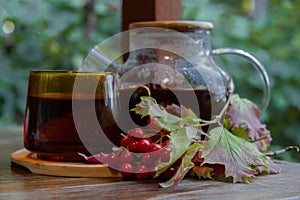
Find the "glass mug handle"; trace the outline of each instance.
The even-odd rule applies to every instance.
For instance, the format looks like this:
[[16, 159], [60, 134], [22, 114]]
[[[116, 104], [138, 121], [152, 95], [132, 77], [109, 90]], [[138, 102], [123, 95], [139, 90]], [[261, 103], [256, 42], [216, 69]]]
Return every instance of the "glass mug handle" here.
[[254, 56], [247, 52], [243, 50], [234, 48], [220, 48], [212, 50], [211, 54], [214, 55], [230, 54], [234, 54], [246, 58], [252, 65], [260, 74], [260, 76], [264, 84], [264, 94], [261, 107], [261, 113], [263, 113], [266, 109], [269, 103], [270, 97], [270, 84], [269, 80], [268, 75], [264, 67]]

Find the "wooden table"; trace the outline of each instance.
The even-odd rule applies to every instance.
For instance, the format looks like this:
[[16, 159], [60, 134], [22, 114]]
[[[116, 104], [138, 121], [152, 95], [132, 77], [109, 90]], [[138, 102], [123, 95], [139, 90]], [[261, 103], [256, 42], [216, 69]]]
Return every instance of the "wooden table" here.
[[11, 167], [10, 154], [16, 150], [23, 148], [22, 139], [22, 128], [7, 128], [0, 130], [0, 199], [97, 199], [156, 199], [219, 199], [288, 199], [300, 199], [300, 164], [294, 163], [282, 162], [278, 164], [282, 169], [281, 174], [265, 176], [261, 176], [253, 179], [251, 184], [233, 184], [214, 181], [201, 181], [188, 178], [181, 182], [179, 186], [175, 188], [159, 188], [156, 182], [151, 180], [147, 181], [125, 181], [120, 179], [102, 178], [74, 178], [47, 176], [33, 174], [26, 170], [19, 168]]

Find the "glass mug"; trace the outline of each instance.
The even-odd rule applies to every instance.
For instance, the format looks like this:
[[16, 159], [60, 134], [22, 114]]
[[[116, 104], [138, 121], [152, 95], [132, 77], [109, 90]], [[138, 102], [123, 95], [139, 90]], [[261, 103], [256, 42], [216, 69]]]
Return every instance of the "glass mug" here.
[[81, 161], [83, 158], [77, 153], [83, 153], [88, 155], [101, 152], [109, 153], [114, 145], [112, 142], [118, 143], [121, 138], [120, 132], [115, 124], [113, 113], [117, 110], [116, 91], [118, 84], [118, 74], [112, 72], [94, 73], [71, 71], [30, 71], [24, 124], [24, 145], [27, 150], [36, 153], [37, 158], [48, 160], [63, 161]]

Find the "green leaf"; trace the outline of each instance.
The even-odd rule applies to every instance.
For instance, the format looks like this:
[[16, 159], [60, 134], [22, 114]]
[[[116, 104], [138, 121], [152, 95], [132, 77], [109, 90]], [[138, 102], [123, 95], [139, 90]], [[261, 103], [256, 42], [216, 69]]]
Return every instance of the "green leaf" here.
[[[180, 129], [184, 127], [189, 127], [195, 129], [199, 127], [200, 126], [199, 122], [201, 122], [191, 110], [184, 107], [180, 107], [181, 110], [183, 110], [186, 116], [184, 117], [179, 117], [175, 115], [168, 112], [167, 112], [166, 108], [165, 108], [158, 104], [154, 98], [147, 96], [142, 96], [141, 98], [141, 102], [134, 108], [130, 110], [133, 111], [137, 114], [141, 115], [142, 117], [149, 116], [152, 118], [156, 118], [155, 123], [162, 127], [163, 128], [171, 132]], [[168, 107], [169, 110], [173, 107], [177, 109], [176, 105], [172, 104], [174, 105]], [[195, 133], [193, 137], [196, 137]]]
[[[201, 157], [205, 159], [202, 165], [206, 164], [220, 164], [225, 166], [225, 177], [233, 177], [233, 182], [249, 182], [248, 178], [253, 177], [257, 174], [263, 171], [267, 173], [273, 172], [269, 167], [274, 165], [268, 162], [268, 158], [261, 153], [257, 148], [256, 145], [234, 135], [223, 127], [218, 127], [213, 129], [209, 133], [209, 139], [203, 146]], [[279, 171], [274, 170], [274, 174], [275, 173]]]
[[142, 96], [141, 98], [141, 102], [134, 108], [130, 110], [133, 111], [137, 114], [141, 115], [142, 117], [149, 116], [152, 118], [156, 118], [155, 123], [166, 130], [171, 131], [169, 132], [176, 131], [182, 127], [192, 127], [197, 128], [200, 126], [199, 122], [203, 121], [199, 119], [198, 119], [194, 113], [191, 110], [184, 107], [183, 106], [179, 107], [178, 106], [173, 104], [166, 109], [170, 110], [173, 108], [178, 110], [179, 108], [183, 112], [185, 117], [180, 117], [170, 113], [163, 107], [158, 104], [154, 98], [147, 96]]
[[190, 145], [188, 149], [186, 151], [182, 159], [181, 165], [179, 167], [177, 171], [173, 177], [169, 180], [165, 182], [158, 184], [162, 187], [167, 187], [174, 186], [178, 185], [178, 184], [190, 170], [191, 169], [194, 167], [194, 163], [192, 161], [193, 158], [200, 149], [202, 145], [203, 144], [195, 143], [191, 145]]
[[150, 112], [155, 116], [160, 116], [162, 115], [162, 111], [154, 98], [150, 97], [143, 97], [142, 95], [141, 100], [141, 102], [135, 106], [136, 107], [130, 110], [133, 111], [137, 114], [141, 115], [142, 118], [150, 114]]
[[[183, 108], [188, 115], [186, 117], [182, 118], [172, 114], [168, 113], [165, 108], [157, 104], [156, 100], [154, 98], [147, 96], [143, 96], [145, 97], [141, 97], [141, 101], [137, 106], [131, 110], [134, 111], [138, 114], [142, 115], [142, 117], [149, 115], [152, 118], [156, 118], [155, 123], [166, 130], [170, 132], [169, 138], [170, 142], [169, 147], [171, 150], [170, 157], [170, 161], [167, 163], [160, 163], [156, 168], [156, 177], [163, 172], [168, 168], [179, 158], [184, 154], [191, 144], [193, 139], [199, 139], [200, 137], [198, 130], [199, 124], [199, 119], [195, 118], [192, 112], [188, 109]], [[172, 105], [175, 109], [179, 109], [176, 105]], [[171, 107], [168, 108], [171, 109]]]
[[161, 163], [161, 164], [157, 166], [156, 175], [157, 177], [159, 175], [167, 169], [186, 152], [190, 145], [192, 141], [192, 137], [193, 138], [197, 135], [197, 130], [193, 128], [187, 127], [184, 127], [180, 128], [176, 131], [171, 132], [169, 138], [170, 138], [170, 142], [169, 147], [171, 150], [170, 157], [170, 161], [167, 163]]
[[[211, 130], [208, 134], [209, 135], [208, 140], [201, 148], [201, 158], [203, 158], [203, 162], [200, 167], [205, 165], [205, 169], [195, 167], [195, 172], [198, 176], [210, 178], [214, 175], [225, 178], [234, 182], [249, 182], [249, 177], [252, 177], [263, 172], [270, 173], [278, 173], [279, 169], [274, 164], [274, 163], [259, 151], [255, 144], [251, 143], [244, 139], [236, 136], [224, 127], [218, 127]], [[177, 159], [184, 155], [185, 158], [176, 174], [168, 182], [160, 184], [163, 187], [167, 187], [178, 183], [190, 169], [194, 167], [192, 160], [195, 154], [193, 150], [198, 145], [191, 145], [193, 139], [200, 140], [199, 132], [200, 124], [202, 120], [195, 117], [191, 114], [185, 117], [179, 117], [172, 114], [168, 113], [164, 107], [158, 105], [154, 99], [150, 97], [143, 97], [140, 103], [136, 105], [135, 112], [144, 116], [150, 115], [149, 116], [156, 119], [155, 121], [160, 127], [170, 131], [169, 140], [170, 138], [170, 143], [169, 148], [171, 148], [170, 159], [169, 163], [160, 163], [156, 168], [156, 176], [158, 176], [175, 163]], [[236, 103], [239, 110], [246, 111], [248, 110], [248, 104]]]

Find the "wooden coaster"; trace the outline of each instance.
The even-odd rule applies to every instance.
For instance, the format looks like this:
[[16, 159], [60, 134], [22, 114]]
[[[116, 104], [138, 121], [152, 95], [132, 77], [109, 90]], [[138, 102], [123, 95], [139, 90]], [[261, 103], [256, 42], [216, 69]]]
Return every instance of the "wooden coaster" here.
[[37, 174], [48, 175], [58, 176], [73, 177], [103, 177], [108, 178], [108, 177], [112, 178], [121, 177], [120, 173], [108, 167], [108, 165], [102, 164], [88, 164], [84, 163], [66, 162], [51, 161], [43, 160], [37, 158], [35, 153], [33, 153], [25, 149], [21, 149], [11, 154], [11, 161], [28, 169], [33, 173]]

